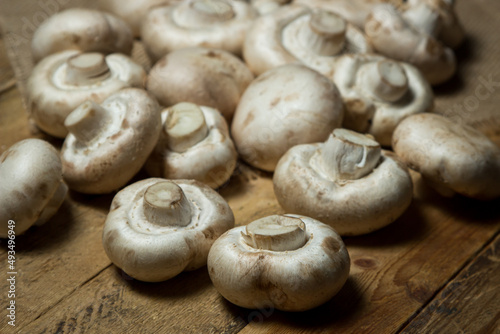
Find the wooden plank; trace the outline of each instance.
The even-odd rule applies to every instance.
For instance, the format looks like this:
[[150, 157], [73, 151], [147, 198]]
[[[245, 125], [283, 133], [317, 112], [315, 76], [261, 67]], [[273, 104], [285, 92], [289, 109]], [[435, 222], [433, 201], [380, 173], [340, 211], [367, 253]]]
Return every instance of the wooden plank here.
[[[268, 317], [259, 316], [242, 330], [241, 334], [254, 333], [377, 333], [381, 330], [385, 333], [395, 333], [420, 309], [429, 302], [432, 297], [482, 246], [500, 230], [500, 222], [499, 201], [480, 203], [462, 198], [448, 199], [439, 198], [416, 178], [415, 199], [410, 208], [398, 221], [386, 228], [367, 236], [345, 239], [352, 261], [351, 274], [347, 284], [336, 297], [326, 304], [308, 312], [297, 314], [276, 311], [267, 313]], [[249, 315], [251, 311], [243, 311], [243, 318]]]
[[471, 263], [454, 279], [444, 289], [401, 333], [500, 333], [500, 235], [497, 235], [496, 239]]

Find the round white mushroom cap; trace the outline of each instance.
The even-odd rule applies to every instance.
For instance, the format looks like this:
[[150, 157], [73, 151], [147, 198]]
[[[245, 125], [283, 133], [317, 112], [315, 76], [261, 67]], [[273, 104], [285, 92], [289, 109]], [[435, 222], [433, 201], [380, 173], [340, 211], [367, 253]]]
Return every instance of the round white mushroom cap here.
[[348, 278], [350, 267], [350, 260], [346, 247], [335, 230], [319, 221], [308, 217], [287, 214], [270, 216], [255, 221], [245, 226], [236, 227], [223, 234], [213, 245], [210, 251], [207, 264], [210, 277], [215, 287], [222, 296], [236, 305], [247, 308], [256, 308], [270, 307], [287, 311], [304, 311], [320, 305], [332, 298], [342, 287]]
[[227, 123], [221, 114], [217, 110], [207, 107], [183, 102], [162, 111], [162, 121], [164, 125], [158, 143], [144, 166], [150, 175], [172, 179], [193, 179], [204, 183], [213, 188], [218, 188], [228, 180], [235, 169], [237, 158], [237, 153], [229, 134]]
[[247, 2], [238, 0], [187, 0], [176, 4], [154, 8], [149, 12], [144, 21], [141, 32], [142, 41], [150, 57], [155, 61], [172, 51], [190, 47], [204, 47], [221, 49], [237, 55], [241, 54], [242, 47], [246, 32], [258, 14]]
[[418, 68], [431, 85], [436, 85], [444, 82], [451, 78], [456, 69], [456, 60], [453, 51], [449, 48], [445, 46], [434, 37], [425, 31], [416, 28], [407, 20], [403, 16], [395, 7], [389, 4], [383, 4], [375, 7], [367, 19], [365, 25], [365, 32], [369, 40], [373, 45], [376, 52], [388, 57], [398, 60], [410, 63]]
[[306, 145], [299, 145], [290, 149], [280, 160], [274, 174], [273, 181], [276, 198], [285, 211], [310, 216], [332, 226], [340, 235], [359, 235], [372, 232], [393, 222], [402, 214], [411, 203], [413, 192], [413, 184], [406, 166], [391, 152], [381, 150], [380, 145], [369, 136], [344, 129], [335, 129], [326, 142]]
[[108, 97], [101, 105], [91, 101], [86, 101], [67, 116], [65, 123], [70, 132], [66, 138], [61, 153], [64, 178], [70, 188], [80, 192], [94, 194], [109, 193], [125, 185], [141, 168], [156, 145], [161, 129], [160, 109], [157, 101], [144, 90], [133, 88], [126, 88]]
[[342, 96], [345, 108], [344, 127], [362, 133], [370, 133], [381, 145], [390, 146], [393, 132], [399, 122], [410, 115], [418, 113], [431, 111], [433, 107], [433, 94], [431, 88], [425, 79], [415, 67], [402, 62], [393, 61], [383, 57], [372, 55], [353, 54], [339, 57], [336, 64], [336, 70], [333, 76], [333, 81], [337, 86]]
[[328, 78], [309, 68], [302, 65], [291, 64], [278, 67], [270, 70], [261, 75], [252, 82], [243, 95], [234, 116], [231, 128], [231, 132], [239, 154], [248, 163], [258, 168], [268, 171], [273, 171], [280, 158], [290, 148], [294, 145], [323, 141], [327, 138], [333, 129], [341, 125], [343, 116], [343, 107], [340, 95], [335, 85]]
[[33, 225], [41, 225], [51, 218], [57, 211], [65, 199], [67, 188], [62, 179], [62, 167], [58, 152], [53, 146], [43, 140], [35, 139], [25, 139], [13, 145], [0, 156], [0, 238], [8, 237], [8, 221], [12, 219], [15, 223], [15, 235], [21, 235]]
[[229, 123], [243, 93], [254, 77], [243, 61], [230, 53], [222, 50], [202, 48], [187, 48], [181, 50], [173, 51], [158, 61], [151, 70], [148, 77], [147, 88], [158, 100], [163, 106], [170, 106], [182, 102], [189, 102], [214, 108], [220, 111]]
[[130, 276], [141, 281], [155, 282], [167, 280], [186, 270], [194, 270], [206, 264], [208, 253], [214, 241], [223, 233], [234, 226], [234, 216], [226, 201], [216, 192], [209, 187], [197, 181], [181, 180], [171, 181], [159, 178], [149, 178], [135, 183], [121, 190], [114, 198], [104, 226], [103, 235], [103, 245], [106, 253], [113, 263]]
[[62, 11], [53, 15], [41, 24], [34, 33], [31, 46], [34, 59], [37, 61], [51, 54], [67, 50], [75, 50], [83, 52], [100, 52], [105, 54], [116, 53], [130, 54], [133, 46], [133, 36], [131, 31], [127, 24], [119, 18], [111, 14], [92, 9], [76, 8], [70, 8]]
[[145, 70], [126, 56], [121, 54], [113, 54], [106, 56], [99, 53], [81, 53], [77, 51], [64, 51], [45, 58], [35, 66], [28, 81], [27, 88], [31, 115], [40, 129], [55, 137], [64, 138], [68, 132], [64, 124], [66, 117], [78, 106], [87, 100], [99, 103], [112, 94], [125, 87], [143, 87], [146, 77]]
[[457, 123], [443, 116], [435, 114], [417, 114], [409, 117], [400, 123], [394, 132], [393, 141], [393, 149], [409, 167], [421, 173], [424, 179], [434, 188], [443, 195], [450, 196], [456, 193], [473, 198], [486, 200], [500, 197], [500, 148], [479, 131], [467, 125]]
[[360, 30], [347, 22], [335, 13], [319, 9], [312, 9], [299, 5], [287, 5], [257, 19], [247, 34], [244, 45], [243, 54], [245, 61], [252, 72], [258, 75], [272, 68], [289, 63], [301, 63], [327, 76], [331, 76], [334, 70], [336, 57], [345, 53], [364, 53], [371, 52], [371, 47], [366, 38]]

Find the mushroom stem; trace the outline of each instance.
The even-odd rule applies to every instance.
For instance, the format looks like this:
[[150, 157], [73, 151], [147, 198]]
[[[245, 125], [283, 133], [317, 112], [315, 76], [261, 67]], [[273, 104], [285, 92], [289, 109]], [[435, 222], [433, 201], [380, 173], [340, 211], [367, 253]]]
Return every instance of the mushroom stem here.
[[408, 80], [404, 69], [399, 63], [391, 60], [384, 60], [367, 64], [365, 70], [361, 72], [359, 80], [370, 92], [373, 95], [377, 98], [389, 102], [394, 102], [403, 97], [408, 90]]
[[324, 164], [324, 172], [333, 180], [353, 180], [358, 179], [370, 173], [375, 167], [380, 159], [381, 153], [381, 149], [380, 144], [368, 136], [344, 129], [335, 129], [328, 139], [323, 145], [321, 152], [321, 156]]
[[167, 136], [167, 144], [170, 150], [181, 153], [186, 151], [191, 147], [200, 142], [208, 136], [208, 128], [202, 111], [196, 104], [183, 102], [175, 105], [171, 107], [164, 125], [164, 130]]
[[253, 248], [274, 251], [290, 251], [298, 249], [305, 245], [307, 238], [306, 228], [304, 222], [299, 218], [283, 215], [274, 215], [254, 221], [246, 226], [246, 233], [241, 233], [244, 242], [249, 246]]
[[322, 56], [332, 56], [341, 52], [344, 47], [345, 42], [346, 24], [345, 20], [336, 14], [322, 10], [315, 10], [311, 15], [310, 20], [300, 30], [299, 38], [302, 44], [308, 47], [315, 53]]
[[168, 181], [164, 181], [152, 185], [147, 188], [144, 194], [143, 206], [144, 214], [151, 223], [163, 226], [186, 226], [190, 224], [192, 215], [192, 209], [191, 204], [180, 187], [175, 183]]
[[110, 71], [103, 54], [97, 53], [81, 53], [72, 57], [67, 60], [67, 67], [65, 80], [67, 84], [78, 86], [90, 85], [94, 83], [99, 82], [110, 76]]
[[88, 143], [101, 134], [112, 122], [112, 117], [107, 110], [100, 105], [92, 101], [88, 100], [79, 106], [66, 117], [64, 124], [68, 131], [76, 137], [79, 142]]
[[213, 23], [226, 21], [234, 17], [235, 14], [231, 6], [228, 2], [221, 0], [192, 0], [185, 2], [185, 5], [181, 5], [177, 7], [177, 12], [175, 16], [178, 23], [188, 26], [192, 26], [193, 24], [202, 25], [208, 25]]

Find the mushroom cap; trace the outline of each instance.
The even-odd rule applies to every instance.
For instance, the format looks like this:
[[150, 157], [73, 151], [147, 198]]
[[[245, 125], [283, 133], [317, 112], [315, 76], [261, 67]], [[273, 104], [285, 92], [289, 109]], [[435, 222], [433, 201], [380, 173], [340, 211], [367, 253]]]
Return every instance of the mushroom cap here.
[[292, 2], [292, 0], [250, 0], [251, 5], [258, 11], [259, 15], [263, 15], [268, 14], [284, 5], [288, 4]]
[[[168, 148], [168, 136], [163, 129], [160, 135], [160, 138], [154, 150], [146, 163], [145, 167], [150, 175], [160, 177], [171, 179], [193, 179], [202, 182], [215, 189], [219, 187], [229, 179], [235, 169], [237, 160], [237, 153], [229, 134], [227, 123], [221, 114], [215, 109], [203, 106], [199, 106], [203, 114], [208, 130], [206, 137], [183, 152], [176, 152]], [[164, 109], [162, 112], [162, 124], [167, 120], [170, 109]]]
[[365, 25], [365, 33], [376, 51], [384, 56], [409, 63], [417, 67], [431, 85], [436, 85], [444, 82], [450, 78], [455, 73], [456, 67], [456, 60], [453, 51], [441, 43], [431, 35], [414, 27], [392, 6], [388, 4], [383, 4], [375, 7], [367, 19]]
[[[79, 192], [94, 194], [109, 193], [125, 185], [141, 168], [156, 145], [161, 129], [160, 109], [155, 99], [144, 90], [132, 88], [123, 89], [108, 97], [101, 105], [104, 110], [105, 120], [97, 120], [88, 126], [89, 131], [94, 132], [93, 137], [85, 140], [76, 137], [81, 134], [80, 130], [71, 131], [66, 138], [61, 151], [64, 179], [70, 188]], [[78, 110], [77, 109], [67, 117], [70, 121]], [[90, 117], [94, 113], [91, 108]]]
[[[210, 251], [207, 264], [210, 277], [215, 287], [221, 295], [232, 303], [242, 307], [255, 309], [272, 306], [277, 309], [288, 311], [304, 311], [320, 305], [332, 298], [342, 287], [348, 278], [350, 267], [350, 260], [346, 247], [337, 233], [330, 227], [312, 218], [294, 215], [285, 216], [299, 218], [305, 225], [307, 236], [307, 242], [300, 248], [290, 251], [274, 251], [263, 249], [257, 249], [250, 246], [243, 240], [242, 235], [246, 227], [242, 226], [236, 227], [223, 234], [213, 245]], [[280, 216], [271, 216], [263, 219], [268, 219]]]
[[291, 147], [300, 144], [324, 141], [334, 128], [341, 126], [343, 115], [343, 107], [340, 95], [335, 85], [328, 78], [309, 68], [302, 65], [290, 64], [272, 69], [261, 75], [252, 82], [243, 95], [234, 116], [231, 128], [232, 136], [240, 156], [248, 163], [258, 168], [268, 171], [273, 171], [280, 158]]
[[99, 5], [102, 10], [110, 12], [124, 20], [130, 27], [134, 36], [139, 38], [142, 24], [145, 19], [147, 14], [151, 8], [161, 5], [168, 5], [180, 2], [182, 0], [99, 0]]
[[149, 74], [147, 82], [147, 88], [158, 100], [163, 106], [170, 106], [182, 102], [189, 102], [214, 108], [220, 111], [229, 123], [231, 119], [243, 93], [254, 77], [248, 68], [240, 59], [226, 51], [214, 49], [200, 48], [188, 48], [181, 50], [173, 51], [164, 57], [154, 65]]
[[246, 32], [258, 14], [247, 2], [238, 0], [188, 0], [173, 5], [154, 8], [147, 15], [142, 27], [141, 33], [142, 41], [150, 57], [155, 61], [172, 51], [190, 47], [204, 47], [221, 49], [240, 56]]
[[[243, 49], [243, 56], [250, 69], [254, 74], [259, 75], [270, 69], [281, 65], [298, 62], [310, 67], [327, 76], [332, 75], [335, 67], [335, 58], [344, 53], [367, 53], [372, 51], [371, 45], [361, 31], [333, 13], [318, 9], [313, 9], [300, 5], [285, 5], [268, 14], [258, 18], [247, 33]], [[335, 20], [342, 22], [345, 31], [337, 32], [341, 37], [337, 43], [343, 43], [333, 55], [323, 55], [314, 50], [315, 43], [320, 50], [327, 47], [322, 39], [326, 37], [320, 32], [317, 38], [314, 33], [307, 31], [310, 22], [314, 16], [335, 16]], [[328, 25], [326, 29], [333, 29]]]
[[[410, 115], [433, 110], [433, 91], [418, 69], [406, 63], [390, 61], [384, 57], [372, 55], [351, 54], [342, 56], [337, 59], [336, 70], [332, 78], [341, 93], [345, 108], [344, 127], [359, 132], [372, 134], [381, 145], [390, 146], [393, 132], [399, 122]], [[381, 72], [380, 67], [385, 64], [394, 65], [402, 71], [407, 83], [402, 95], [392, 101], [377, 96], [371, 91], [377, 88], [376, 85], [381, 83], [391, 85], [383, 75], [376, 73], [378, 82], [371, 82], [367, 80], [368, 71], [375, 70]], [[398, 87], [389, 87], [393, 89]]]
[[37, 61], [51, 54], [66, 50], [75, 50], [83, 52], [119, 53], [130, 54], [133, 46], [133, 36], [131, 31], [127, 24], [121, 19], [111, 14], [96, 10], [80, 8], [67, 9], [55, 14], [41, 24], [34, 33], [31, 46], [34, 59]]
[[44, 223], [54, 215], [64, 200], [68, 187], [62, 182], [62, 167], [58, 152], [51, 144], [39, 139], [25, 139], [13, 145], [0, 156], [0, 217], [1, 221], [0, 228], [0, 238], [8, 237], [8, 220], [15, 220], [15, 235], [21, 235], [34, 224], [40, 225]]
[[187, 226], [162, 226], [146, 220], [143, 210], [144, 195], [148, 187], [168, 180], [157, 178], [151, 178], [134, 183], [118, 192], [114, 198], [103, 229], [103, 245], [107, 255], [116, 266], [120, 268], [130, 276], [141, 281], [155, 282], [167, 280], [186, 270], [194, 270], [205, 265], [210, 247], [215, 240], [226, 231], [234, 226], [234, 216], [228, 204], [219, 194], [209, 187], [199, 182], [192, 180], [178, 180], [172, 181], [181, 188], [185, 196], [192, 206], [192, 218]]
[[319, 8], [333, 12], [338, 14], [359, 28], [363, 29], [365, 21], [370, 12], [374, 6], [380, 3], [386, 2], [389, 0], [294, 0], [293, 3], [301, 4], [313, 8]]
[[435, 114], [417, 114], [409, 117], [401, 122], [395, 130], [393, 138], [393, 149], [409, 167], [421, 173], [424, 178], [439, 191], [447, 189], [468, 197], [486, 200], [500, 197], [500, 148], [479, 131], [465, 124], [459, 124], [445, 117]]
[[324, 149], [324, 143], [316, 143], [307, 145], [299, 145], [292, 148], [282, 157], [277, 166], [273, 177], [274, 191], [279, 204], [288, 212], [310, 216], [331, 226], [341, 235], [350, 236], [366, 234], [382, 228], [396, 220], [407, 208], [410, 204], [412, 199], [413, 184], [406, 166], [398, 160], [395, 154], [384, 150], [377, 166], [367, 175], [358, 179], [348, 180], [336, 180], [327, 176], [320, 152]]
[[84, 55], [99, 55], [95, 53], [81, 53], [77, 51], [64, 51], [45, 58], [35, 66], [28, 81], [27, 88], [30, 103], [31, 115], [40, 129], [53, 136], [64, 139], [68, 132], [64, 125], [67, 115], [83, 102], [89, 100], [99, 103], [118, 90], [128, 87], [143, 87], [146, 77], [145, 70], [126, 56], [121, 54], [113, 54], [105, 56], [105, 62], [109, 70], [108, 75], [100, 81], [93, 80], [88, 83], [76, 84], [67, 81], [68, 69], [68, 61]]

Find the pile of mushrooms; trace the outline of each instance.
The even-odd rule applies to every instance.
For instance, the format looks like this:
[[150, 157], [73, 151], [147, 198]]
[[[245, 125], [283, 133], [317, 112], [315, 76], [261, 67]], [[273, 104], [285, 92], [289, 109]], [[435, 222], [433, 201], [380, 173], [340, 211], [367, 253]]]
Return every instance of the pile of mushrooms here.
[[114, 198], [103, 229], [103, 245], [106, 253], [113, 263], [130, 276], [141, 281], [154, 282], [167, 280], [186, 270], [194, 270], [205, 265], [210, 248], [215, 240], [226, 231], [234, 226], [234, 218], [231, 209], [222, 197], [209, 187], [196, 181], [181, 180], [171, 181], [159, 178], [152, 178], [137, 182], [121, 190]]
[[57, 211], [65, 199], [68, 187], [64, 183], [62, 177], [62, 167], [59, 154], [54, 147], [47, 142], [39, 139], [25, 139], [13, 145], [0, 156], [0, 238], [6, 238], [8, 234], [8, 220], [15, 220], [14, 235], [20, 235], [24, 233], [33, 225], [41, 225], [48, 221]]

